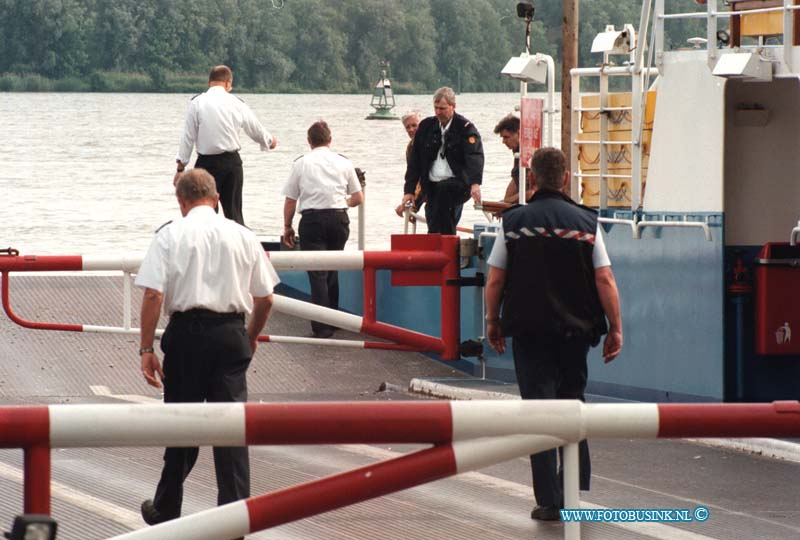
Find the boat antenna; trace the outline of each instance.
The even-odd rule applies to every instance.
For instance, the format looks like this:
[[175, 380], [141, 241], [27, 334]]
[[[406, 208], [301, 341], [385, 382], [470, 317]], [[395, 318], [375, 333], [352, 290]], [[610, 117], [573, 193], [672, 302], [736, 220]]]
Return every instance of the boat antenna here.
[[532, 0], [524, 0], [517, 3], [516, 8], [518, 17], [523, 19], [526, 21], [525, 44], [525, 50], [527, 54], [530, 54], [530, 46], [531, 24], [533, 20], [535, 9]]

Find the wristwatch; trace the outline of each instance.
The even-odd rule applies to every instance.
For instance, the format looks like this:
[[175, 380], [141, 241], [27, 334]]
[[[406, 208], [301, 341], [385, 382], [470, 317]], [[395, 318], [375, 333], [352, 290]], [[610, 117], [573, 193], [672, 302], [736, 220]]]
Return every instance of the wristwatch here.
[[140, 356], [146, 353], [154, 353], [154, 348], [152, 347], [142, 347], [144, 348], [140, 348], [139, 351]]

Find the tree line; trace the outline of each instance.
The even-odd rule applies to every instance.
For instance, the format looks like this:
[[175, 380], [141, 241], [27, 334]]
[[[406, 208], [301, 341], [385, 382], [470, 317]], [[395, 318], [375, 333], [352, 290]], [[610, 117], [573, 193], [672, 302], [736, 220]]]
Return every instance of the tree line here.
[[[515, 17], [515, 0], [0, 0], [0, 90], [195, 91], [203, 86], [209, 67], [223, 62], [234, 69], [237, 89], [261, 92], [362, 92], [377, 80], [379, 60], [389, 60], [396, 92], [425, 92], [446, 84], [464, 92], [513, 91], [518, 87], [498, 75], [507, 58], [520, 52], [524, 45], [524, 23]], [[584, 0], [580, 6], [580, 65], [594, 65], [599, 61], [589, 53], [592, 38], [608, 24], [639, 23], [640, 0]], [[562, 1], [538, 0], [532, 29], [531, 50], [553, 55], [560, 66]], [[678, 44], [691, 35], [702, 35], [697, 22], [680, 22], [669, 28], [671, 40]], [[670, 0], [671, 9], [694, 10], [694, 0]]]

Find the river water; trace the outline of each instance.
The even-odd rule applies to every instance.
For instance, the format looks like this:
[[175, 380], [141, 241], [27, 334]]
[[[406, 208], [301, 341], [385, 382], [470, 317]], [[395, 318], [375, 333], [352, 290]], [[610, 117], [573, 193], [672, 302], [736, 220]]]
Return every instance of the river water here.
[[[14, 247], [24, 254], [60, 254], [113, 255], [146, 249], [157, 226], [179, 216], [172, 185], [174, 161], [189, 95], [155, 94], [5, 93], [0, 101], [0, 117], [3, 121], [2, 146], [6, 160], [1, 174], [0, 248]], [[385, 249], [391, 233], [402, 233], [403, 221], [392, 210], [401, 201], [407, 137], [399, 121], [370, 121], [363, 119], [371, 110], [368, 95], [240, 95], [279, 141], [276, 150], [264, 153], [242, 133], [242, 154], [244, 165], [244, 215], [247, 225], [261, 237], [276, 239], [282, 230], [283, 185], [294, 159], [307, 151], [306, 128], [320, 118], [327, 120], [332, 130], [334, 150], [345, 155], [366, 172], [366, 248]], [[486, 162], [482, 191], [485, 199], [498, 201], [504, 193], [513, 159], [493, 130], [495, 123], [518, 104], [518, 94], [462, 94], [457, 97], [457, 110], [476, 124], [484, 139]], [[397, 96], [399, 114], [416, 109], [424, 115], [432, 114], [431, 96]], [[467, 227], [486, 218], [468, 203], [460, 224]], [[351, 210], [351, 249], [357, 237], [357, 211]]]

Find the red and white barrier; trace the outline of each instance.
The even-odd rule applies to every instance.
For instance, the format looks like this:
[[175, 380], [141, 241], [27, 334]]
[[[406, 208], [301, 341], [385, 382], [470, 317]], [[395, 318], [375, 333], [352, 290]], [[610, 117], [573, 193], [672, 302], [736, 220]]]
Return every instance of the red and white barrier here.
[[498, 462], [590, 438], [727, 437], [800, 437], [800, 402], [777, 402], [768, 404], [592, 404], [564, 400], [516, 401], [291, 403], [245, 404], [75, 405], [0, 407], [0, 448], [25, 448], [25, 512], [50, 514], [50, 448], [72, 447], [321, 444], [429, 443], [435, 447], [392, 460], [229, 505], [120, 537], [125, 538], [148, 538], [179, 537], [187, 540], [242, 535], [462, 472], [478, 469]]
[[[301, 270], [347, 270], [364, 272], [364, 316], [362, 317], [276, 295], [275, 310], [383, 339], [391, 343], [368, 341], [328, 340], [282, 336], [263, 336], [259, 339], [266, 342], [307, 343], [345, 347], [428, 352], [440, 354], [445, 360], [459, 358], [460, 328], [460, 305], [459, 286], [455, 283], [459, 276], [458, 237], [429, 236], [405, 243], [420, 248], [370, 252], [359, 251], [266, 252], [274, 267], [280, 271]], [[140, 254], [130, 254], [120, 257], [59, 256], [0, 256], [0, 273], [2, 277], [2, 304], [9, 318], [18, 325], [33, 329], [102, 333], [139, 334], [141, 329], [130, 327], [131, 288], [129, 274], [136, 272], [144, 257]], [[38, 272], [39, 271], [121, 271], [126, 273], [123, 318], [123, 326], [119, 327], [30, 321], [18, 316], [11, 307], [9, 288], [9, 272]], [[376, 321], [377, 304], [376, 270], [390, 270], [402, 272], [404, 285], [438, 285], [441, 289], [441, 337], [435, 337]]]

